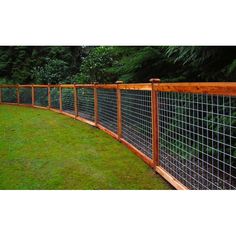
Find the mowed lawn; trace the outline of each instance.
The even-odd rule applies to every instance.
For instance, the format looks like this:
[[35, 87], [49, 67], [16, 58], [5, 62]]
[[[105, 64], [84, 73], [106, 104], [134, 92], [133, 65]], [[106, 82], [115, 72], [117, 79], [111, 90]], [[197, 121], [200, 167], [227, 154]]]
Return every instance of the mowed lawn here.
[[0, 189], [97, 189], [172, 189], [172, 187], [158, 175], [153, 172], [147, 165], [124, 146], [105, 133], [93, 127], [65, 116], [50, 111], [23, 107], [0, 105]]

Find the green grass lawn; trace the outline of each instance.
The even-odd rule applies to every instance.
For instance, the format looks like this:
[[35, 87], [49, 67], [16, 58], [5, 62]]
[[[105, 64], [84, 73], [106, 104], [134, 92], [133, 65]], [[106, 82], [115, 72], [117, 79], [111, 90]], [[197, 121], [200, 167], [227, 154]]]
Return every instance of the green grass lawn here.
[[65, 116], [50, 111], [30, 108], [12, 106], [0, 105], [0, 189], [172, 189], [172, 187], [158, 175], [153, 172], [147, 165], [124, 146], [105, 133], [93, 127]]

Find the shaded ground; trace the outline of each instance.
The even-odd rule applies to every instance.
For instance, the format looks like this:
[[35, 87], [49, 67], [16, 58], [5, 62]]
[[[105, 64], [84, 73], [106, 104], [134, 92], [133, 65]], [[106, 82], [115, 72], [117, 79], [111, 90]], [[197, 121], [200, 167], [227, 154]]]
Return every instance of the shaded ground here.
[[144, 162], [137, 157], [124, 146], [105, 133], [95, 128], [81, 122], [72, 119], [49, 111], [30, 108], [0, 105], [0, 189], [172, 189], [172, 187], [159, 176], [152, 171]]

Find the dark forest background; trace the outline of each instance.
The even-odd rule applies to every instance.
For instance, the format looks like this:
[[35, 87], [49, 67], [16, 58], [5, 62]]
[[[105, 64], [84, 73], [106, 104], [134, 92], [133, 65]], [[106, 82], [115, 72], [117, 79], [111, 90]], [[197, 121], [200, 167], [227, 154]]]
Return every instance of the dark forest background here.
[[236, 81], [236, 47], [222, 46], [121, 46], [98, 46], [100, 47], [86, 46], [11, 46], [3, 47], [0, 47], [0, 83], [5, 84], [19, 83], [20, 84], [45, 84], [49, 83], [53, 84], [62, 83], [89, 83], [93, 82], [106, 83], [112, 83], [119, 80], [129, 83], [148, 82], [150, 78], [155, 77], [160, 78], [162, 82], [186, 82], [196, 81], [194, 82], [207, 81], [213, 82], [222, 81]]

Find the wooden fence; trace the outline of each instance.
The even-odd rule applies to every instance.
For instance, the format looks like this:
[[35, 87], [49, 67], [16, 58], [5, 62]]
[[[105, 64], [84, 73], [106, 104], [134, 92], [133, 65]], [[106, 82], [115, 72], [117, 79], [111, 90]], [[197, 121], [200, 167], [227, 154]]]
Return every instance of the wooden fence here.
[[0, 104], [27, 106], [51, 110], [97, 127], [110, 135], [125, 145], [177, 189], [236, 189], [236, 83], [160, 83], [159, 79], [151, 79], [151, 83], [139, 84], [123, 84], [119, 82], [115, 84], [77, 84], [45, 85], [0, 85]]

